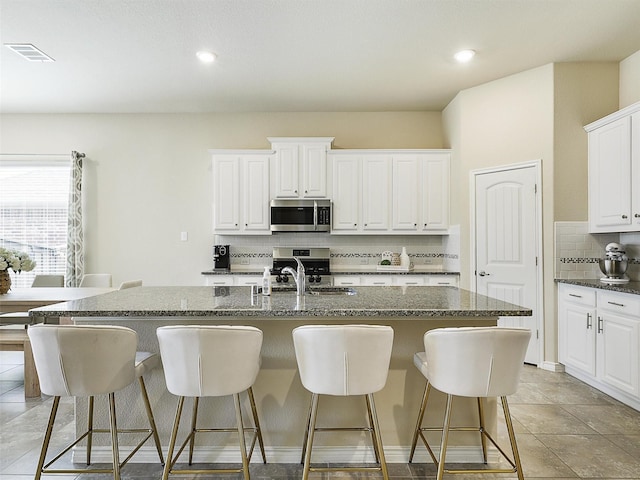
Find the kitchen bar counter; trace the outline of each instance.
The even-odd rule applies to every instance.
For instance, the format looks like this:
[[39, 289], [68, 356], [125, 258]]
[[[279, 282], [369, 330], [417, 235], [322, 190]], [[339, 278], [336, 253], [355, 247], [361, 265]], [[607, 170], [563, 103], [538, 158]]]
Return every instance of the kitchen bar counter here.
[[[327, 276], [336, 275], [420, 275], [459, 275], [460, 273], [456, 271], [445, 271], [429, 269], [422, 269], [419, 267], [409, 271], [385, 270], [379, 271], [374, 268], [368, 270], [366, 269], [332, 269], [330, 274]], [[250, 270], [233, 270], [220, 269], [216, 270], [209, 270], [201, 272], [202, 275], [262, 275], [264, 271]]]
[[[294, 290], [289, 288], [279, 292], [275, 286], [271, 296], [251, 295], [251, 287], [145, 287], [123, 290], [31, 310], [31, 315], [78, 317], [217, 317], [221, 316], [278, 318], [283, 317], [412, 317], [422, 318], [437, 317], [474, 317], [531, 316], [531, 310], [454, 287], [354, 287], [348, 289], [353, 295], [341, 294], [308, 295], [298, 298]], [[328, 289], [315, 286], [315, 291], [322, 293]]]
[[[385, 453], [388, 462], [406, 462], [425, 381], [413, 364], [413, 354], [424, 350], [423, 337], [425, 331], [439, 327], [496, 326], [498, 317], [531, 315], [530, 310], [453, 287], [354, 287], [355, 295], [306, 295], [298, 300], [295, 291], [275, 292], [270, 296], [251, 295], [251, 287], [139, 287], [31, 310], [32, 315], [71, 316], [76, 324], [106, 324], [127, 326], [137, 331], [140, 350], [158, 352], [156, 328], [167, 325], [252, 325], [264, 331], [261, 368], [253, 388], [262, 427], [268, 463], [299, 463], [310, 395], [300, 383], [292, 338], [292, 329], [305, 324], [365, 324], [390, 325], [395, 331], [388, 378], [384, 388], [375, 395]], [[327, 432], [317, 436], [313, 462], [373, 462], [369, 439], [353, 433]], [[161, 440], [166, 450], [178, 399], [167, 391], [162, 370], [151, 371], [145, 378]], [[318, 421], [327, 426], [334, 425], [337, 417], [342, 425], [362, 425], [366, 418], [363, 398], [326, 396], [319, 401], [323, 404]], [[237, 439], [232, 436], [207, 435], [201, 438], [194, 451], [194, 462], [239, 462]], [[129, 428], [144, 428], [145, 413], [136, 387], [129, 387], [118, 393], [118, 423]], [[448, 452], [457, 462], [478, 461], [482, 458], [477, 433], [466, 432], [452, 437]], [[225, 426], [232, 425], [234, 416], [233, 402], [226, 398], [207, 398], [200, 402], [199, 416], [204, 420], [214, 418]], [[477, 405], [474, 399], [457, 399], [452, 422], [463, 424], [477, 421]], [[441, 423], [446, 396], [434, 391], [431, 397], [427, 422]], [[108, 463], [111, 453], [106, 440], [94, 439], [92, 459]], [[497, 428], [495, 399], [490, 399], [486, 405], [486, 428], [495, 434]], [[86, 400], [79, 397], [76, 401], [76, 425], [79, 431], [86, 423]], [[144, 446], [132, 461], [141, 462], [158, 462], [153, 446]], [[78, 446], [73, 450], [78, 462], [84, 460], [84, 446]], [[428, 454], [420, 447], [415, 462], [428, 462]], [[105, 413], [98, 421], [104, 423], [108, 417]]]

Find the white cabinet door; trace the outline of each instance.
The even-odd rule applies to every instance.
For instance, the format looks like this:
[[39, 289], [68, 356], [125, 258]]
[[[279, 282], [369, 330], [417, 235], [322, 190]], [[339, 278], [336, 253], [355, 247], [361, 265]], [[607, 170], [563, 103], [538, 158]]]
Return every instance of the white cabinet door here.
[[334, 275], [333, 278], [333, 286], [360, 286], [361, 282], [360, 276], [356, 275]]
[[266, 153], [237, 154], [229, 153], [213, 154], [213, 188], [214, 192], [213, 219], [214, 233], [254, 234], [270, 234], [269, 207], [270, 194], [269, 189], [270, 155]]
[[449, 206], [450, 164], [450, 154], [434, 154], [422, 158], [422, 172], [421, 176], [422, 198], [421, 204], [422, 208], [421, 217], [421, 225], [423, 230], [445, 230], [449, 228]]
[[213, 222], [214, 232], [219, 231], [238, 231], [240, 228], [240, 167], [241, 159], [240, 155], [222, 155], [218, 156], [214, 155], [213, 160], [213, 188], [214, 192], [213, 207]]
[[589, 216], [591, 232], [604, 232], [629, 231], [631, 222], [631, 116], [625, 116], [588, 133], [589, 175]]
[[285, 144], [274, 146], [276, 153], [274, 164], [274, 175], [275, 191], [273, 196], [279, 198], [298, 198], [299, 194], [299, 148], [298, 144]]
[[639, 381], [639, 363], [638, 350], [640, 346], [640, 319], [627, 317], [604, 311], [598, 311], [598, 376], [601, 381], [613, 387], [638, 397], [640, 396]]
[[418, 275], [398, 275], [393, 277], [393, 285], [402, 286], [424, 286], [428, 285], [428, 281], [429, 279], [424, 276]]
[[266, 232], [270, 231], [270, 221], [269, 217], [270, 213], [269, 204], [270, 195], [269, 188], [269, 158], [264, 156], [249, 156], [244, 160], [243, 181], [243, 185], [244, 193], [243, 197], [244, 203], [243, 209], [244, 215], [244, 228], [248, 231], [259, 231]]
[[365, 155], [362, 160], [362, 230], [369, 232], [381, 231], [385, 231], [389, 229], [389, 207], [391, 180], [391, 164], [390, 157], [386, 155]]
[[303, 189], [302, 196], [306, 198], [323, 198], [327, 196], [327, 148], [326, 144], [301, 144], [302, 154], [302, 175]]
[[596, 312], [596, 295], [593, 289], [577, 287], [564, 284], [559, 284], [558, 289], [558, 325], [559, 361], [568, 367], [577, 369], [595, 378], [596, 372], [596, 354], [595, 333], [597, 325]]
[[631, 115], [631, 144], [632, 186], [632, 210], [631, 212], [633, 216], [632, 221], [634, 231], [640, 231], [640, 112]]
[[458, 286], [458, 275], [431, 275], [429, 278], [429, 286]]
[[396, 231], [413, 232], [417, 231], [418, 225], [418, 213], [419, 199], [418, 190], [420, 178], [420, 166], [419, 161], [416, 155], [394, 155], [392, 162], [392, 229]]
[[360, 185], [361, 181], [360, 170], [360, 157], [352, 155], [338, 155], [332, 155], [331, 161], [332, 173], [332, 231], [341, 232], [355, 232], [359, 229], [360, 223]]
[[393, 277], [390, 275], [361, 275], [361, 281], [360, 286], [391, 286], [393, 283]]

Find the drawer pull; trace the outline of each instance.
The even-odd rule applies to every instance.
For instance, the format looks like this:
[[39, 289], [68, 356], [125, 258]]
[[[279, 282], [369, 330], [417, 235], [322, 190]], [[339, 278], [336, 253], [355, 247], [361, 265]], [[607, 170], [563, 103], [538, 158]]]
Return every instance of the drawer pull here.
[[571, 293], [569, 293], [569, 296], [577, 298], [582, 298], [582, 296], [580, 295], [575, 294]]
[[449, 285], [449, 282], [437, 282], [438, 285]]
[[592, 324], [591, 319], [592, 321], [591, 314], [588, 313], [587, 316], [587, 329], [591, 329], [592, 328]]
[[374, 285], [385, 285], [385, 282], [373, 282]]
[[622, 307], [626, 306], [624, 304], [608, 301], [607, 303], [611, 305]]
[[404, 284], [409, 285], [418, 285], [418, 282], [407, 282]]

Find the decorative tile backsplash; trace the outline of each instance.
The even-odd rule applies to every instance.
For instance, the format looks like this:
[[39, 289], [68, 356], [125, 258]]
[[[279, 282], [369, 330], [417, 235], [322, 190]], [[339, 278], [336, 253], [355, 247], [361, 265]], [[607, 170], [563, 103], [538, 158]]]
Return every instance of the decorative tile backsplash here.
[[404, 246], [416, 269], [460, 272], [459, 260], [460, 230], [458, 226], [452, 226], [449, 235], [417, 236], [348, 236], [306, 233], [280, 233], [268, 236], [247, 236], [217, 235], [214, 239], [215, 244], [230, 244], [231, 269], [261, 271], [265, 266], [272, 266], [272, 249], [277, 246], [300, 247], [329, 247], [331, 251], [331, 267], [334, 271], [347, 270], [374, 270], [379, 262], [381, 253], [388, 250], [400, 253]]
[[561, 279], [591, 279], [603, 277], [598, 264], [598, 260], [604, 257], [606, 244], [613, 242], [617, 242], [624, 245], [629, 261], [627, 274], [631, 280], [640, 281], [640, 233], [617, 233], [593, 234], [588, 232], [588, 222], [556, 222], [554, 226], [555, 248], [555, 277]]

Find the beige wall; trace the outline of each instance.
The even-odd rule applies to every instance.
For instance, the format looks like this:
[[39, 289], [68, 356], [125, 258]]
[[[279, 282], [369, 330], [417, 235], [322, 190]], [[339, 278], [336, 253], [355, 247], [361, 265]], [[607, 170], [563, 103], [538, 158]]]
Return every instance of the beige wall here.
[[[386, 112], [382, 113], [261, 113], [239, 114], [173, 114], [141, 115], [131, 114], [61, 115], [2, 115], [0, 119], [0, 153], [65, 153], [74, 149], [86, 153], [85, 170], [86, 272], [112, 272], [115, 285], [127, 279], [142, 279], [146, 285], [202, 285], [201, 271], [211, 268], [212, 232], [210, 160], [207, 150], [211, 148], [270, 148], [267, 136], [335, 136], [336, 148], [442, 148], [441, 114], [437, 112]], [[181, 243], [179, 234], [188, 231], [189, 240]]]
[[588, 217], [588, 168], [587, 135], [583, 126], [617, 110], [619, 77], [618, 72], [618, 63], [562, 63], [554, 64], [554, 116], [553, 120], [554, 134], [554, 221], [586, 221]]
[[620, 83], [619, 104], [619, 108], [623, 108], [636, 102], [640, 101], [640, 50], [620, 62]]

